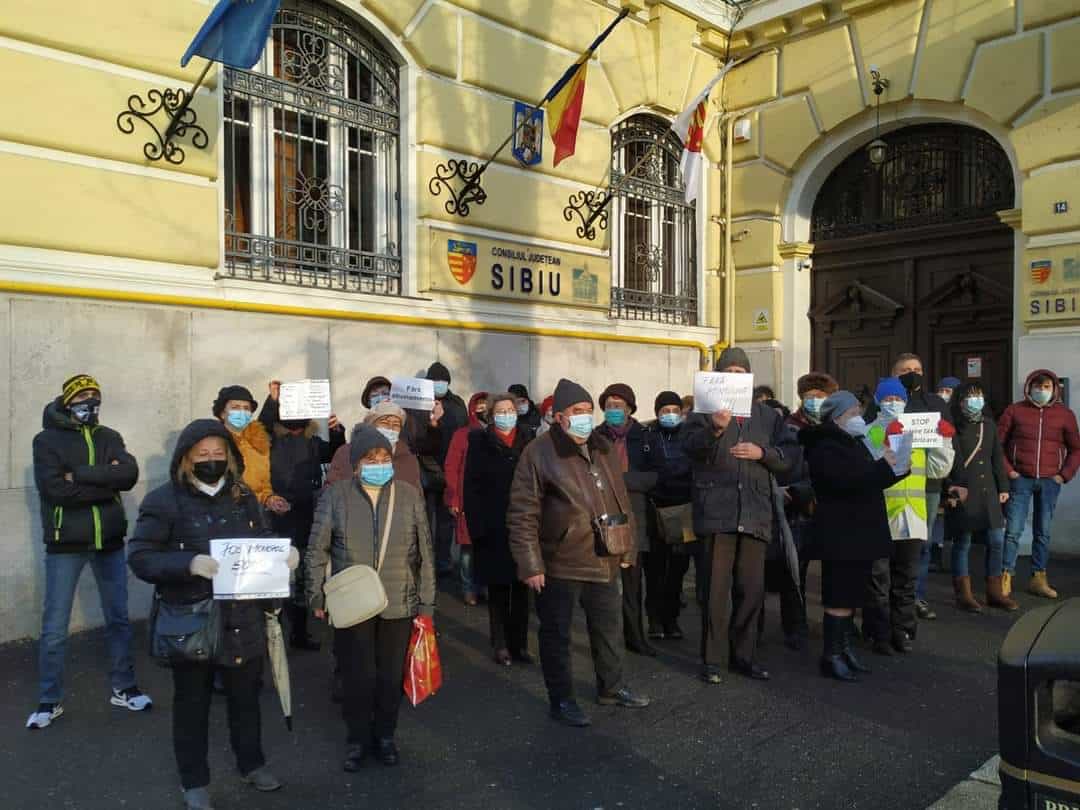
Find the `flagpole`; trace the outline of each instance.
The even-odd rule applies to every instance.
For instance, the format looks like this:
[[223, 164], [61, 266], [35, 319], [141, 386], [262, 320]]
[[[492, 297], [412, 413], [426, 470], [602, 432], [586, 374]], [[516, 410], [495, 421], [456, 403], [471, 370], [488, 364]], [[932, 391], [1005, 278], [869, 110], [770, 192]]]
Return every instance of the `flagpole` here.
[[163, 139], [163, 143], [167, 144], [181, 124], [181, 118], [190, 105], [194, 95], [203, 82], [214, 62], [208, 59], [206, 65], [196, 81], [186, 95], [177, 111], [171, 117], [170, 122], [165, 131]]

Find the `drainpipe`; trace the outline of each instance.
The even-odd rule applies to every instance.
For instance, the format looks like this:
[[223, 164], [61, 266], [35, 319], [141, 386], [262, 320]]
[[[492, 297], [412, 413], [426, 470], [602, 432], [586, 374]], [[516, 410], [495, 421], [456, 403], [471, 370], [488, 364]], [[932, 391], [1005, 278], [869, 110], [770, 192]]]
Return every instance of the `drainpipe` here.
[[726, 127], [724, 150], [725, 169], [724, 174], [724, 247], [723, 251], [724, 273], [724, 341], [728, 347], [733, 345], [735, 336], [734, 319], [735, 267], [732, 255], [732, 214], [733, 138], [734, 116], [729, 114], [725, 123]]

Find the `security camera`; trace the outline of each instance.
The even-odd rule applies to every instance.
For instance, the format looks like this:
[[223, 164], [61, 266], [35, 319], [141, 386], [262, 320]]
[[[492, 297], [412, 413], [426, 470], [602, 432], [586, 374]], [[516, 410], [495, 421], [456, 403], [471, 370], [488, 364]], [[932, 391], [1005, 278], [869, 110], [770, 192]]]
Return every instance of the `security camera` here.
[[800, 271], [810, 271], [813, 266], [813, 262], [812, 258], [808, 257], [803, 259], [802, 259], [797, 262], [797, 269]]

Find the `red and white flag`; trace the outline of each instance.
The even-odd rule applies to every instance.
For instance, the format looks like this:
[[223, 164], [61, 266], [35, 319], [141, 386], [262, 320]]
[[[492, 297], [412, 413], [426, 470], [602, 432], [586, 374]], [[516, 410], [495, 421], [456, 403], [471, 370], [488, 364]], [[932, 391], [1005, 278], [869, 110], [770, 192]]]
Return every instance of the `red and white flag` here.
[[729, 61], [692, 101], [689, 105], [675, 120], [672, 125], [672, 131], [678, 135], [684, 146], [680, 164], [680, 169], [685, 189], [685, 199], [688, 204], [697, 198], [702, 169], [702, 145], [707, 117], [707, 104], [709, 95], [713, 88], [736, 63]]

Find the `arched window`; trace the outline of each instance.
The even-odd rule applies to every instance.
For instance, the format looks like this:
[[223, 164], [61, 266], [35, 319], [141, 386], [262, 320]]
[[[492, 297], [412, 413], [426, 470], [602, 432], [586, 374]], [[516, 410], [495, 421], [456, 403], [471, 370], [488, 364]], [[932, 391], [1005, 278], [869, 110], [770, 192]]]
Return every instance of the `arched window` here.
[[685, 203], [685, 189], [679, 167], [683, 146], [664, 120], [648, 115], [636, 115], [618, 124], [612, 132], [611, 187], [619, 185], [626, 174], [631, 175], [612, 203], [614, 281], [612, 291], [612, 317], [650, 320], [687, 325], [697, 324], [696, 207]]
[[815, 242], [858, 235], [976, 219], [1014, 206], [1014, 182], [1010, 163], [1003, 149], [990, 135], [972, 127], [936, 124], [907, 127], [886, 136], [887, 150], [884, 164], [873, 166], [864, 148], [851, 155], [830, 175], [814, 203], [811, 239]]
[[399, 105], [398, 68], [387, 53], [357, 21], [312, 0], [284, 0], [275, 18], [264, 57], [253, 71], [224, 70], [226, 213], [225, 251], [227, 272], [234, 277], [294, 285], [390, 295], [401, 294], [399, 179]]

